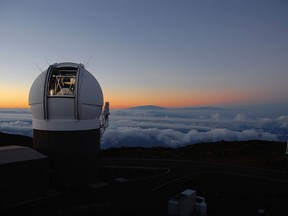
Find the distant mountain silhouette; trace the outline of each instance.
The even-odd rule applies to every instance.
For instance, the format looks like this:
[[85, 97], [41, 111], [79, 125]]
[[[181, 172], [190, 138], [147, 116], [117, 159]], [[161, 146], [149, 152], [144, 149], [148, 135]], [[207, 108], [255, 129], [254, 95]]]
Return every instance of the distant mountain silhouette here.
[[145, 106], [140, 106], [128, 108], [129, 110], [133, 109], [134, 110], [163, 110], [167, 109], [159, 106], [151, 105], [147, 105]]
[[194, 110], [211, 111], [219, 111], [230, 110], [226, 108], [216, 107], [208, 107], [210, 106], [204, 107], [190, 107], [174, 108], [165, 108], [160, 106], [152, 105], [146, 105], [144, 106], [139, 106], [128, 108], [130, 110]]
[[160, 106], [152, 105], [147, 105], [143, 106], [139, 106], [128, 108], [128, 110], [189, 110], [194, 111], [192, 110], [199, 111], [224, 111], [235, 110], [233, 109], [218, 107], [206, 106], [200, 107], [191, 107], [173, 108], [165, 108]]
[[185, 107], [183, 108], [177, 108], [179, 111], [179, 109], [182, 110], [196, 110], [211, 111], [218, 111], [227, 110], [226, 108], [214, 107]]

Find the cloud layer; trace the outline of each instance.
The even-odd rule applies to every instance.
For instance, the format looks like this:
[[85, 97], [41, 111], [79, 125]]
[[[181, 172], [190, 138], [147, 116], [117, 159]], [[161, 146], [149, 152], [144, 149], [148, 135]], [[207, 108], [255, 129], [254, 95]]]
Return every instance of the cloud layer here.
[[103, 148], [117, 147], [128, 146], [134, 146], [151, 147], [162, 146], [175, 148], [189, 144], [203, 142], [211, 142], [223, 140], [229, 141], [240, 140], [271, 140], [275, 141], [278, 140], [277, 136], [268, 132], [259, 131], [252, 129], [240, 131], [234, 131], [224, 128], [214, 129], [207, 131], [203, 131], [191, 130], [185, 133], [171, 129], [165, 129], [151, 128], [145, 129], [137, 127], [121, 127], [116, 130], [111, 129], [106, 132], [103, 145]]
[[[288, 115], [282, 115], [275, 117], [264, 116], [258, 117], [247, 114], [240, 110], [210, 109], [143, 109], [111, 110], [109, 126], [103, 136], [101, 148], [105, 149], [111, 147], [134, 146], [150, 147], [161, 146], [174, 148], [194, 143], [205, 142], [211, 142], [223, 140], [230, 141], [259, 140], [286, 141], [288, 137], [287, 135], [288, 123]], [[32, 117], [30, 111], [26, 109], [21, 110], [9, 109], [0, 109], [0, 131], [6, 133], [26, 135], [32, 137]]]
[[33, 137], [32, 136], [32, 117], [29, 109], [0, 109], [0, 131], [4, 133], [12, 134], [16, 134]]
[[112, 112], [110, 120], [110, 126], [104, 135], [102, 148], [129, 146], [148, 146], [152, 147], [157, 146], [177, 147], [189, 144], [203, 142], [211, 142], [223, 140], [230, 141], [259, 140], [272, 140], [270, 141], [284, 140], [287, 138], [286, 131], [288, 127], [288, 116], [282, 116], [275, 118], [251, 118], [237, 110], [192, 110], [185, 109], [179, 110], [135, 110], [121, 110]]

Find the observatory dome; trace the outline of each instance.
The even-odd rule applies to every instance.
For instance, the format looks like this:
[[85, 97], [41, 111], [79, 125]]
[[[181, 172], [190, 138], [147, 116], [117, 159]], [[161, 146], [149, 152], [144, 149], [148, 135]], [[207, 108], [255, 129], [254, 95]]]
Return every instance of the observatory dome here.
[[31, 107], [33, 122], [33, 129], [40, 130], [55, 131], [88, 130], [100, 128], [100, 119], [103, 103], [103, 94], [100, 85], [94, 76], [86, 70], [83, 64], [79, 64], [66, 62], [64, 63], [56, 63], [52, 65], [38, 76], [32, 85], [29, 94], [29, 103]]

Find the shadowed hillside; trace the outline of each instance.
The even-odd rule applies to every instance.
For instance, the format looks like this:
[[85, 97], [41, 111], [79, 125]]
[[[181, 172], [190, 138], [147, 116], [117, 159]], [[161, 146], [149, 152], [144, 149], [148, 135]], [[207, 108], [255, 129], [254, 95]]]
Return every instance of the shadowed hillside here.
[[[129, 158], [163, 158], [187, 160], [205, 161], [240, 165], [261, 167], [283, 169], [287, 169], [288, 167], [287, 155], [285, 155], [286, 143], [282, 142], [264, 141], [255, 140], [253, 141], [228, 141], [230, 142], [223, 141], [211, 143], [203, 143], [188, 145], [184, 147], [180, 147], [175, 149], [171, 148], [155, 147], [151, 148], [137, 147], [132, 147], [112, 148], [104, 150], [101, 150], [101, 157], [104, 158], [110, 157]], [[0, 146], [15, 145], [33, 147], [33, 140], [32, 138], [20, 135], [5, 134], [0, 132]]]
[[10, 134], [2, 133], [0, 131], [0, 146], [16, 145], [21, 146], [32, 147], [33, 145], [33, 139], [30, 137], [19, 135]]
[[122, 157], [157, 158], [165, 158], [187, 160], [205, 161], [241, 165], [284, 169], [288, 168], [287, 156], [285, 155], [286, 143], [281, 142], [263, 141], [253, 140], [255, 141], [242, 141], [234, 142], [230, 141], [228, 142], [224, 141], [212, 143], [204, 143], [194, 144], [174, 149], [170, 148], [165, 148], [159, 147], [151, 148], [133, 147], [113, 148], [101, 151], [101, 157]]

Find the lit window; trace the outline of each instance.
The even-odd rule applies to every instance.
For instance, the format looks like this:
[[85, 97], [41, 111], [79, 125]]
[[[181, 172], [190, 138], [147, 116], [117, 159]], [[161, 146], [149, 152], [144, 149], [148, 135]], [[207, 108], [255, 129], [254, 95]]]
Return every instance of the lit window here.
[[58, 69], [54, 69], [51, 74], [49, 84], [49, 90], [48, 95], [51, 96], [74, 96], [75, 94], [76, 77], [77, 69], [73, 68], [63, 69], [65, 68], [62, 68]]

